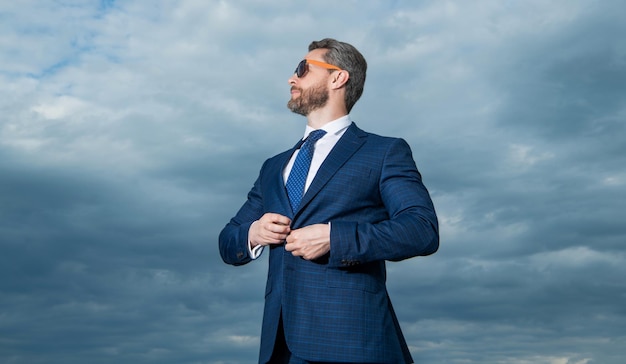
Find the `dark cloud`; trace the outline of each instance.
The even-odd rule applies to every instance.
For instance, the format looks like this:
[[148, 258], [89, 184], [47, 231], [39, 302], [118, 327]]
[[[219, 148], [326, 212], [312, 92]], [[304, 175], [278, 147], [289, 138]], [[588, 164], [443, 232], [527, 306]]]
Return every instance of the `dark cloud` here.
[[305, 119], [287, 112], [288, 77], [312, 40], [331, 36], [354, 43], [365, 55], [369, 64], [367, 90], [351, 116], [362, 129], [402, 137], [408, 141], [440, 215], [442, 244], [436, 255], [388, 264], [389, 291], [415, 360], [426, 363], [535, 363], [562, 364], [621, 363], [625, 352], [624, 265], [626, 232], [621, 212], [626, 204], [625, 124], [626, 44], [621, 38], [623, 5], [619, 1], [529, 2], [404, 2], [323, 3], [273, 6], [250, 2], [239, 4], [186, 1], [175, 5], [109, 2], [33, 8], [1, 4], [2, 58], [0, 62], [0, 326], [0, 361], [10, 363], [255, 363], [261, 324], [267, 257], [240, 268], [223, 265], [217, 250], [217, 234], [242, 204], [265, 158], [291, 147], [301, 135]]

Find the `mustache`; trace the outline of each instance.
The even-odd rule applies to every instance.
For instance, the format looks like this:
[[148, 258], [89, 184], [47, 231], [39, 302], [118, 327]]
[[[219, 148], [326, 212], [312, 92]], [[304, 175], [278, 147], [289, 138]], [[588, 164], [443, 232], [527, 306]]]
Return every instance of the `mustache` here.
[[290, 89], [290, 91], [294, 91], [294, 90], [296, 91], [303, 92], [303, 89], [295, 86], [292, 86]]

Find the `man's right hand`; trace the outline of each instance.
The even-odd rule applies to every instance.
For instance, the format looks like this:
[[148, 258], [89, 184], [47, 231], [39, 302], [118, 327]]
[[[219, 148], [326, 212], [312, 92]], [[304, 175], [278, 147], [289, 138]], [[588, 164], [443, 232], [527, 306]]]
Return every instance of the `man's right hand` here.
[[288, 217], [275, 213], [266, 213], [258, 220], [252, 223], [249, 230], [249, 234], [248, 238], [250, 242], [251, 248], [260, 245], [265, 246], [271, 244], [281, 244], [285, 242], [287, 236], [290, 232], [290, 226], [291, 221]]

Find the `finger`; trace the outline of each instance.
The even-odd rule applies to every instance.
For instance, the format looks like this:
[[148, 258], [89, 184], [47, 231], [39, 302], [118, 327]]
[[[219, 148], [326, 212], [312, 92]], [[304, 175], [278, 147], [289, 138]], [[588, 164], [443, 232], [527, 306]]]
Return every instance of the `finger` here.
[[284, 234], [284, 235], [288, 234], [290, 230], [289, 226], [282, 225], [272, 224], [270, 228], [269, 229], [273, 232], [279, 234]]
[[267, 240], [268, 240], [274, 243], [281, 243], [285, 241], [286, 235], [284, 234], [274, 233], [270, 233], [266, 235]]
[[269, 220], [274, 223], [279, 225], [283, 225], [287, 226], [290, 225], [291, 221], [288, 217], [278, 214], [274, 213], [272, 213], [267, 216], [271, 219]]
[[293, 244], [295, 242], [295, 238], [293, 234], [293, 230], [289, 235], [286, 236], [286, 243], [289, 244]]
[[293, 243], [289, 243], [285, 244], [285, 249], [293, 253], [299, 250], [300, 247], [297, 245]]
[[264, 224], [263, 223], [263, 228], [267, 233], [272, 235], [275, 234], [282, 234], [286, 233], [285, 231], [285, 227], [281, 225], [278, 225], [272, 222], [268, 222]]

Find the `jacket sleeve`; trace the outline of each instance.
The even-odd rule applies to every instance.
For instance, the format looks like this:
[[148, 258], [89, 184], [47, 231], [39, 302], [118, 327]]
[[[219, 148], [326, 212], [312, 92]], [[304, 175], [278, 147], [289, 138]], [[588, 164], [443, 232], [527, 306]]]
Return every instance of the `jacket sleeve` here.
[[385, 153], [379, 181], [379, 189], [382, 201], [387, 212], [388, 219], [374, 223], [355, 221], [331, 221], [331, 249], [329, 259], [329, 266], [343, 267], [384, 260], [398, 261], [416, 256], [430, 255], [437, 251], [439, 244], [438, 222], [433, 204], [428, 192], [415, 165], [409, 145], [403, 139], [395, 139], [390, 145]]
[[225, 263], [233, 265], [242, 265], [252, 261], [248, 248], [248, 234], [251, 224], [263, 215], [263, 205], [260, 182], [261, 178], [259, 177], [248, 194], [247, 200], [243, 205], [238, 212], [223, 229], [219, 236], [219, 249], [221, 257]]

